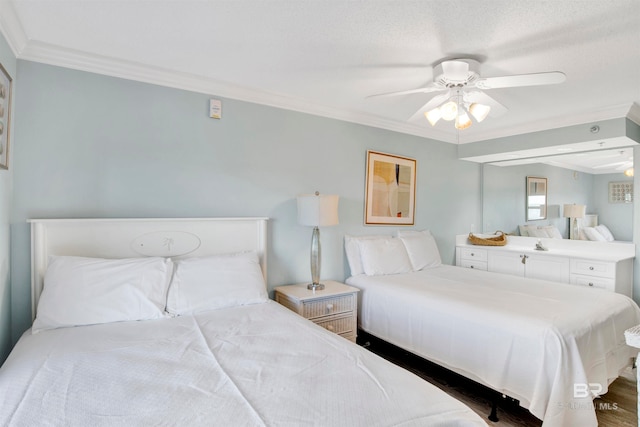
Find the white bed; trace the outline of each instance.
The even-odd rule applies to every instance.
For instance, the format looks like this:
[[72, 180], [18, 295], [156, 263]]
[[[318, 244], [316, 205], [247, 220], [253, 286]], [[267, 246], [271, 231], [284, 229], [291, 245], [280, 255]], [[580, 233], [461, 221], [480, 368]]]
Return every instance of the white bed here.
[[[428, 234], [431, 249], [422, 251], [424, 268], [413, 268], [418, 246], [409, 247], [409, 267], [401, 258], [398, 244], [403, 238], [395, 238], [393, 255], [385, 249], [371, 250], [377, 239], [369, 236], [367, 251], [361, 252], [365, 272], [354, 266], [353, 238], [345, 242], [352, 271], [359, 273], [347, 278], [347, 284], [360, 288], [359, 327], [366, 332], [452, 370], [517, 400], [548, 427], [563, 426], [597, 426], [592, 393], [605, 394], [608, 386], [631, 361], [636, 352], [625, 344], [624, 330], [640, 323], [640, 310], [634, 302], [625, 296], [607, 291], [457, 267], [442, 265], [432, 237]], [[356, 240], [362, 249], [364, 238]]]
[[[209, 277], [244, 277], [242, 272], [228, 273], [238, 259], [255, 259], [260, 277], [266, 272], [267, 219], [138, 220], [41, 220], [32, 222], [32, 261], [35, 320], [33, 329], [25, 332], [0, 370], [0, 425], [13, 426], [46, 425], [88, 426], [209, 425], [319, 425], [382, 426], [401, 425], [486, 426], [482, 419], [458, 401], [418, 377], [333, 334], [269, 300], [252, 300], [258, 289], [243, 294], [231, 288], [232, 295], [210, 299]], [[143, 268], [145, 283], [167, 263], [161, 257], [172, 257], [171, 287], [181, 290], [172, 303], [171, 290], [165, 303], [177, 313], [144, 320], [107, 321], [108, 317], [122, 315], [112, 310], [81, 311], [96, 301], [73, 305], [83, 291], [55, 293], [55, 289], [71, 286], [73, 274], [65, 276], [68, 265], [83, 266], [83, 278], [104, 270], [104, 265], [115, 271], [132, 258], [135, 268]], [[189, 299], [187, 282], [192, 279], [208, 285], [197, 299]], [[81, 326], [59, 324], [63, 322], [80, 321], [84, 315], [105, 320], [100, 323]], [[129, 294], [101, 296], [100, 302], [137, 298]], [[129, 304], [121, 310], [151, 310], [153, 304]], [[224, 273], [211, 270], [211, 260], [224, 260]], [[70, 307], [60, 312], [48, 306], [53, 300]], [[113, 276], [96, 278], [95, 283], [109, 283]], [[190, 273], [208, 271], [207, 279]], [[216, 308], [202, 306], [203, 300], [211, 302]], [[233, 283], [243, 290], [244, 283]], [[241, 255], [223, 255], [243, 251]], [[222, 299], [226, 304], [215, 306]]]

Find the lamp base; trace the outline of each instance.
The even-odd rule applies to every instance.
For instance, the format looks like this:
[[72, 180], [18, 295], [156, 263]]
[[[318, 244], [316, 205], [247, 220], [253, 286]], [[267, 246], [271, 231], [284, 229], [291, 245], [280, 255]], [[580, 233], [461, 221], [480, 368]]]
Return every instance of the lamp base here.
[[312, 284], [308, 284], [307, 287], [310, 290], [323, 290], [325, 287], [325, 285], [320, 283], [310, 283]]

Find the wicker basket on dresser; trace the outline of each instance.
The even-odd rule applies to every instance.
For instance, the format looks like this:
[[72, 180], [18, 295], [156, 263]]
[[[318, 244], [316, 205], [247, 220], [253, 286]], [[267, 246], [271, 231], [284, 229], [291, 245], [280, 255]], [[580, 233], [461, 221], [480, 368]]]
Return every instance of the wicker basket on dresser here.
[[326, 289], [314, 291], [307, 289], [307, 284], [300, 284], [275, 287], [275, 300], [284, 306], [330, 331], [354, 342], [356, 341], [357, 331], [357, 295], [358, 289], [335, 281], [323, 281]]

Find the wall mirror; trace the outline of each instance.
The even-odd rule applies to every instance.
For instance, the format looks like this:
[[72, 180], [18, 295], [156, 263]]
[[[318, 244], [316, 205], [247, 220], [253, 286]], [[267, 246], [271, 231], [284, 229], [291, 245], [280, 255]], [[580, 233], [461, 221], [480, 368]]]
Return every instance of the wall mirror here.
[[547, 178], [535, 177], [528, 177], [526, 179], [527, 190], [526, 193], [526, 221], [539, 220], [547, 219]]

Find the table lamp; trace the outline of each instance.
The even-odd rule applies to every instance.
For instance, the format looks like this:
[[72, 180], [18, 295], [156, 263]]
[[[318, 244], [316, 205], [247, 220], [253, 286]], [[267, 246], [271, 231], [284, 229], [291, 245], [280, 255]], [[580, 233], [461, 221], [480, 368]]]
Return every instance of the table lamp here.
[[336, 195], [320, 195], [318, 191], [313, 194], [304, 194], [297, 197], [298, 224], [313, 227], [310, 258], [312, 282], [306, 288], [316, 291], [324, 289], [324, 285], [320, 283], [321, 257], [321, 250], [319, 226], [330, 226], [338, 224], [338, 203], [339, 197]]
[[585, 215], [586, 207], [585, 205], [569, 204], [565, 204], [563, 208], [563, 216], [569, 219], [569, 239], [579, 239], [579, 228], [577, 218], [583, 218]]

